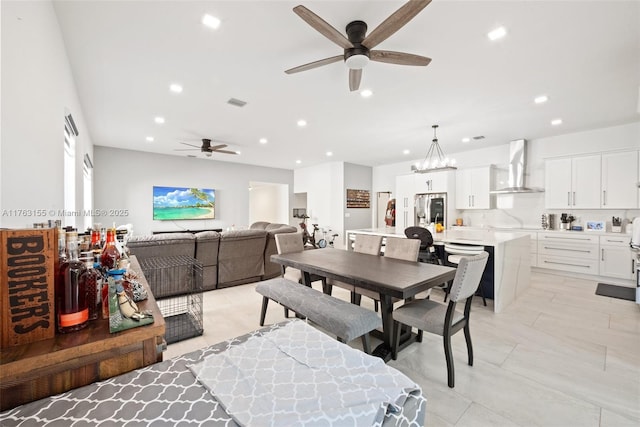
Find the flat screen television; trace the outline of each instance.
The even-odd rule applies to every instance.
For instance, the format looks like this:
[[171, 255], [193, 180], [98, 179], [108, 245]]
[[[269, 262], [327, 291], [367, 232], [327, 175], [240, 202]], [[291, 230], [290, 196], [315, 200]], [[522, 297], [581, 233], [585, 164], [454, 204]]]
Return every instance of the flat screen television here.
[[153, 220], [185, 220], [208, 219], [215, 219], [215, 189], [153, 186]]

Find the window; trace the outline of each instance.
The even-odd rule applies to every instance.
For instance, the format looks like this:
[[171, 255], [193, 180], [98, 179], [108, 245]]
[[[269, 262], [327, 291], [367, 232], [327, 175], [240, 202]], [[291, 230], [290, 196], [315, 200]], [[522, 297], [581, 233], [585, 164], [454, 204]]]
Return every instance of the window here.
[[65, 138], [64, 141], [64, 209], [67, 214], [62, 218], [64, 226], [76, 226], [75, 215], [73, 215], [76, 206], [75, 203], [76, 195], [75, 189], [76, 177], [75, 168], [76, 138], [78, 132], [71, 114], [65, 116], [64, 133]]
[[92, 195], [92, 183], [93, 165], [90, 156], [87, 154], [85, 154], [83, 166], [83, 204], [84, 212], [83, 216], [84, 220], [84, 229], [92, 228], [93, 222], [92, 216], [87, 213], [91, 210], [93, 206]]

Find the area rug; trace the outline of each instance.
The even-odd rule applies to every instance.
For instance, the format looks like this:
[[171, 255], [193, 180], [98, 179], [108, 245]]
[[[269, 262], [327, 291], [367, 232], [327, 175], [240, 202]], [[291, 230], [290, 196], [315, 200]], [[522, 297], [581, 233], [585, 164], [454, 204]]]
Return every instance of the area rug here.
[[611, 297], [631, 301], [635, 301], [635, 297], [636, 289], [632, 287], [621, 286], [602, 283], [598, 283], [596, 290], [596, 295]]

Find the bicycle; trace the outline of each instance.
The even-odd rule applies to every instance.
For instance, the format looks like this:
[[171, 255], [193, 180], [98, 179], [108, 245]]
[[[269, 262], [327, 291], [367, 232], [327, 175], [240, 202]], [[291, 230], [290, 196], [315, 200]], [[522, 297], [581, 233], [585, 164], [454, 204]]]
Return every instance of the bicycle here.
[[337, 233], [332, 234], [330, 240], [327, 241], [326, 237], [328, 232], [331, 232], [332, 230], [323, 229], [322, 228], [323, 238], [318, 241], [318, 244], [319, 248], [324, 248], [328, 245], [332, 248], [334, 247], [334, 243], [335, 237], [339, 236], [338, 235]]

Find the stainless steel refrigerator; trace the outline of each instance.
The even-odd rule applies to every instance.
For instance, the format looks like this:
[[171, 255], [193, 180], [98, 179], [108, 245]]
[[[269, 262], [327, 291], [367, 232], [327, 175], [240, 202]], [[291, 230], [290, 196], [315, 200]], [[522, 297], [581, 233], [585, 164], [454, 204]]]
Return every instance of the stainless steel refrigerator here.
[[439, 223], [446, 227], [447, 223], [447, 193], [425, 193], [423, 194], [416, 194], [414, 202], [415, 209], [414, 220], [414, 225], [418, 226], [425, 227], [432, 223]]

